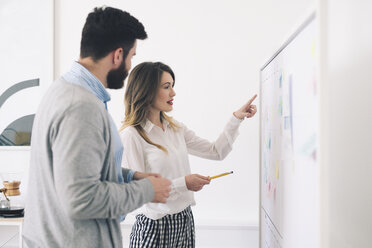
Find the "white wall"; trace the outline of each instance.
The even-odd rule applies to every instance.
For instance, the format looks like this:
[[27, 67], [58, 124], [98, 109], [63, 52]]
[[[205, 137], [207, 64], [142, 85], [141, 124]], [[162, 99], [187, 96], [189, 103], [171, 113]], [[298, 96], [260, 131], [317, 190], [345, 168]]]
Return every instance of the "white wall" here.
[[321, 81], [320, 85], [322, 110], [321, 159], [321, 186], [322, 190], [321, 207], [322, 216], [319, 217], [323, 223], [320, 228], [320, 232], [322, 239], [322, 247], [339, 248], [369, 248], [372, 244], [371, 230], [372, 226], [372, 193], [372, 156], [372, 102], [371, 98], [372, 88], [372, 31], [369, 25], [372, 21], [372, 2], [363, 0], [326, 0], [320, 1], [321, 11]]

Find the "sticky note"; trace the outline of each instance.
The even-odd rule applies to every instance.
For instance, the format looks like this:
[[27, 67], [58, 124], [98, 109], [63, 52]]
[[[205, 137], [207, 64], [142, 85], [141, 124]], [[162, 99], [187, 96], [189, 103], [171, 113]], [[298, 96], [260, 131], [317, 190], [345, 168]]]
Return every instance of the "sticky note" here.
[[279, 179], [279, 163], [278, 159], [275, 163], [275, 175], [276, 179]]

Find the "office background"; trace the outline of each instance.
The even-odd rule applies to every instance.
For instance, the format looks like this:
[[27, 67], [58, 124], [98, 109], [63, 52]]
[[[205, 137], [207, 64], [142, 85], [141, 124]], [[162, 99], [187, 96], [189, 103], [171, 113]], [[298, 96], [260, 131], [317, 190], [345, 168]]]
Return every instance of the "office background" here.
[[[176, 93], [173, 116], [183, 122], [201, 136], [211, 140], [216, 139], [230, 115], [254, 94], [259, 91], [259, 70], [263, 64], [277, 49], [315, 5], [315, 0], [253, 1], [211, 1], [173, 1], [169, 0], [151, 1], [90, 1], [54, 0], [54, 79], [69, 69], [73, 60], [78, 59], [81, 29], [88, 13], [96, 6], [106, 5], [120, 8], [128, 11], [140, 20], [145, 26], [149, 36], [147, 40], [139, 42], [133, 65], [146, 61], [161, 61], [170, 65], [176, 73]], [[217, 180], [196, 195], [197, 204], [194, 208], [199, 244], [212, 247], [226, 247], [233, 242], [231, 247], [250, 247], [247, 242], [256, 248], [258, 228], [258, 169], [258, 129], [259, 116], [245, 121], [241, 126], [239, 136], [230, 155], [222, 162], [211, 161], [190, 157], [193, 172], [211, 176], [226, 171], [233, 170], [234, 174]], [[15, 170], [27, 175], [28, 149], [16, 150], [0, 150], [1, 162], [0, 172]], [[112, 100], [108, 107], [118, 127], [123, 117], [123, 90], [111, 91]], [[346, 61], [354, 53], [340, 46], [333, 56], [334, 61]], [[341, 101], [349, 96], [344, 92], [333, 99]], [[124, 226], [124, 235], [128, 235], [131, 218]], [[23, 181], [22, 198], [27, 194], [26, 181]], [[347, 171], [335, 171], [341, 174], [338, 181], [347, 176]], [[329, 1], [329, 8], [335, 7], [335, 1]], [[360, 106], [365, 107], [368, 103], [361, 100]], [[366, 114], [365, 124], [371, 121]], [[342, 194], [335, 196], [341, 202]], [[206, 238], [212, 233], [214, 240]], [[354, 89], [359, 95], [364, 92]], [[351, 123], [345, 121], [345, 128]], [[336, 29], [336, 23], [330, 22]], [[349, 27], [345, 21], [344, 27]], [[352, 109], [346, 109], [350, 114]], [[364, 87], [367, 93], [369, 88]]]

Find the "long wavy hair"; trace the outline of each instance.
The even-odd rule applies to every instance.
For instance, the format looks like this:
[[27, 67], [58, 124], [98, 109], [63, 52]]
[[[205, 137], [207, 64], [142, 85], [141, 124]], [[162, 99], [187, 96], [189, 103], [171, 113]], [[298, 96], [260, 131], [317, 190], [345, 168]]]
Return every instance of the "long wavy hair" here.
[[[167, 153], [166, 148], [153, 142], [149, 139], [141, 125], [143, 123], [145, 123], [149, 115], [150, 107], [155, 100], [159, 88], [162, 75], [165, 71], [169, 73], [174, 81], [175, 83], [175, 75], [170, 67], [160, 62], [145, 62], [134, 67], [129, 76], [124, 98], [125, 112], [125, 117], [122, 126], [119, 131], [121, 131], [125, 128], [131, 126], [135, 128], [143, 139], [148, 143], [157, 147]], [[172, 120], [173, 119], [162, 111], [160, 113], [161, 121], [166, 120], [170, 123], [171, 128], [176, 130], [180, 127]]]

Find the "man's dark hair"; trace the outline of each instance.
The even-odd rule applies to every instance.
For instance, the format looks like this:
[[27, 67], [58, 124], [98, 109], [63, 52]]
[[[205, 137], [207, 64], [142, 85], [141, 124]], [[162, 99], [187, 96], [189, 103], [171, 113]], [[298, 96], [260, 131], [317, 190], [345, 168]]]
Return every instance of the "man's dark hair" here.
[[126, 57], [129, 51], [133, 46], [136, 39], [140, 39], [142, 40], [147, 38], [147, 34], [142, 23], [141, 23], [127, 12], [111, 7], [101, 7], [99, 8], [95, 8], [88, 16], [82, 32], [80, 55], [81, 58], [91, 57], [95, 61], [101, 59], [114, 50], [121, 47], [124, 51], [124, 58]]

